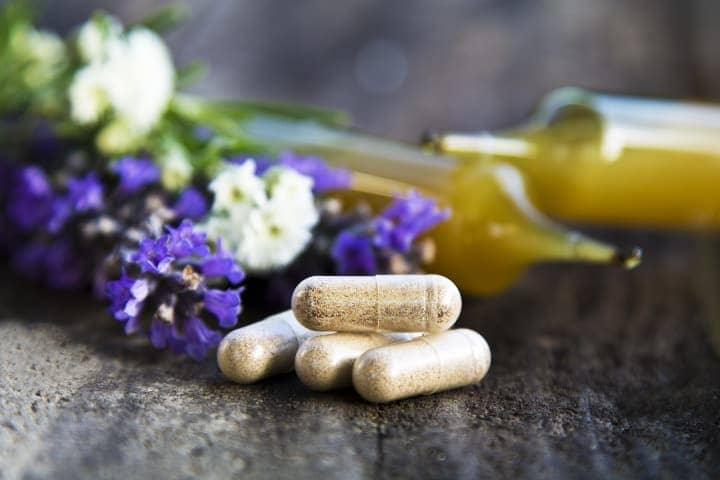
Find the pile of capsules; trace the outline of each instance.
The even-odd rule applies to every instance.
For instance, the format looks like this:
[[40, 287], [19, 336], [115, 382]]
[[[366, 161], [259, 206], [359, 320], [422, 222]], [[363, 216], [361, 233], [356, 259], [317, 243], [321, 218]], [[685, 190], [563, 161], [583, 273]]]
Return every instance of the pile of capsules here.
[[229, 333], [220, 344], [217, 356], [219, 368], [229, 379], [241, 383], [252, 383], [270, 376], [295, 370], [302, 383], [312, 390], [325, 391], [353, 386], [362, 397], [371, 402], [381, 403], [423, 394], [428, 394], [477, 383], [487, 374], [491, 359], [490, 347], [482, 336], [469, 329], [447, 330], [456, 322], [461, 310], [461, 295], [453, 282], [439, 275], [381, 275], [377, 276], [318, 276], [307, 278], [296, 287], [292, 299], [292, 309]]

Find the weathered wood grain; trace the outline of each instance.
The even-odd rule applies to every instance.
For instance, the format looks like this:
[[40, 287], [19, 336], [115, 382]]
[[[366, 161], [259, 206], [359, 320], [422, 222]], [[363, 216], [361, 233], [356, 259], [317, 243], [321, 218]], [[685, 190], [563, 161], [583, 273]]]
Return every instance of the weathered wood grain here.
[[[669, 239], [653, 238], [646, 266], [629, 273], [601, 268], [558, 266], [535, 269], [513, 290], [492, 299], [468, 299], [460, 324], [479, 330], [489, 341], [495, 358], [488, 377], [477, 386], [381, 406], [366, 404], [353, 391], [325, 394], [308, 392], [292, 374], [250, 386], [233, 385], [220, 376], [212, 359], [200, 364], [154, 351], [143, 342], [125, 339], [99, 305], [87, 303], [85, 297], [50, 294], [35, 290], [7, 275], [2, 278], [0, 337], [0, 478], [291, 478], [477, 478], [485, 476], [520, 478], [718, 478], [720, 467], [720, 361], [712, 352], [704, 326], [708, 313], [694, 283], [695, 243], [688, 239]], [[651, 240], [641, 234], [628, 240]]]

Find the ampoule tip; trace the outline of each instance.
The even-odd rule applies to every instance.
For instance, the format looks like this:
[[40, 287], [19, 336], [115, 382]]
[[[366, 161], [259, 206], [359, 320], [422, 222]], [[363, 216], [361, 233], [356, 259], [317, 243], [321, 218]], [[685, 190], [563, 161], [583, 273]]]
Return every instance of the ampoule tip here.
[[628, 270], [633, 269], [638, 266], [639, 266], [642, 261], [642, 249], [636, 246], [619, 250], [615, 254], [613, 261], [618, 265]]

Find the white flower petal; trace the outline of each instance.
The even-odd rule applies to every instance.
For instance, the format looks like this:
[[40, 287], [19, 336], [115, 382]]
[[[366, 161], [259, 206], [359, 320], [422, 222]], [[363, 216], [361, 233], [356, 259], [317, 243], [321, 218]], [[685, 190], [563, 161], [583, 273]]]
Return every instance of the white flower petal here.
[[78, 70], [75, 74], [69, 90], [69, 96], [71, 107], [71, 115], [73, 119], [79, 123], [84, 124], [94, 123], [98, 121], [100, 117], [107, 109], [109, 104], [105, 87], [105, 70], [99, 66], [87, 66]]
[[221, 171], [209, 185], [209, 189], [213, 192], [215, 197], [212, 209], [216, 211], [231, 211], [248, 209], [266, 203], [267, 199], [263, 181], [255, 175], [255, 165], [253, 161], [248, 161], [240, 165], [228, 165]]

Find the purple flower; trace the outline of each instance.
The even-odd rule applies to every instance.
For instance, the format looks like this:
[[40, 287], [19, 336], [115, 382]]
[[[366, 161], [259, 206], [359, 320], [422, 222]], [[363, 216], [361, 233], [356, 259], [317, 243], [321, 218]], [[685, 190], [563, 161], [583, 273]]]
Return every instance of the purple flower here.
[[60, 289], [76, 289], [82, 287], [86, 279], [86, 265], [85, 260], [67, 239], [58, 239], [49, 245], [46, 251], [44, 260], [45, 276], [45, 281], [52, 287]]
[[102, 209], [103, 203], [103, 188], [96, 174], [92, 172], [81, 178], [72, 178], [68, 180], [67, 190], [67, 199], [72, 209], [76, 212], [83, 212]]
[[422, 196], [413, 190], [405, 196], [398, 197], [378, 216], [341, 231], [333, 243], [331, 255], [340, 274], [361, 273], [372, 274], [378, 272], [378, 260], [387, 259], [398, 253], [409, 254], [414, 241], [422, 234], [450, 216], [449, 210], [440, 210], [434, 200]]
[[21, 168], [15, 172], [15, 176], [8, 200], [8, 215], [11, 221], [22, 231], [27, 231], [45, 224], [48, 220], [51, 214], [54, 195], [49, 181], [44, 172], [38, 167], [30, 166]]
[[151, 287], [150, 283], [147, 279], [141, 278], [138, 279], [127, 276], [123, 269], [120, 279], [107, 282], [107, 296], [111, 303], [109, 310], [116, 319], [124, 323], [125, 331], [126, 334], [134, 333], [139, 330], [140, 326], [138, 319], [143, 303], [150, 293]]
[[186, 343], [185, 352], [193, 358], [198, 359], [203, 359], [206, 355], [209, 349], [218, 345], [222, 337], [220, 332], [209, 328], [201, 319], [191, 316], [184, 323], [183, 331]]
[[160, 176], [160, 172], [157, 166], [151, 160], [143, 158], [123, 157], [114, 163], [111, 170], [121, 178], [118, 187], [118, 191], [124, 194], [131, 194], [137, 192], [147, 185], [156, 182]]
[[[150, 328], [150, 338], [152, 345], [156, 348], [161, 349], [168, 348], [172, 345], [180, 345], [182, 341], [173, 324], [162, 320], [158, 318], [154, 318], [151, 323]], [[184, 350], [181, 348], [179, 354]]]
[[328, 166], [321, 158], [310, 156], [303, 156], [287, 151], [279, 154], [276, 160], [272, 160], [264, 157], [254, 157], [243, 155], [230, 158], [228, 162], [240, 165], [250, 160], [254, 161], [256, 166], [255, 171], [256, 175], [263, 175], [268, 169], [274, 165], [280, 165], [292, 169], [301, 174], [309, 177], [313, 179], [313, 191], [317, 193], [325, 192], [331, 190], [337, 190], [346, 189], [350, 186], [352, 178], [352, 174], [349, 170], [342, 168], [335, 168]]
[[338, 273], [343, 274], [373, 274], [377, 272], [377, 263], [371, 238], [361, 233], [357, 233], [350, 231], [343, 231], [338, 236], [332, 247], [331, 254], [337, 265]]
[[86, 263], [83, 259], [67, 240], [59, 239], [47, 244], [39, 240], [28, 244], [15, 251], [11, 258], [13, 268], [28, 278], [38, 281], [42, 280], [52, 287], [60, 289], [76, 289], [84, 285], [86, 277]]
[[94, 173], [89, 173], [85, 177], [79, 178], [70, 178], [68, 181], [67, 193], [63, 196], [54, 196], [50, 202], [50, 209], [51, 213], [46, 226], [48, 231], [52, 233], [56, 233], [61, 230], [67, 221], [73, 214], [99, 210], [103, 207], [103, 188], [97, 177]]
[[278, 163], [265, 157], [259, 156], [239, 155], [237, 156], [228, 158], [226, 161], [229, 163], [237, 165], [241, 165], [249, 161], [253, 161], [255, 165], [255, 174], [259, 176], [265, 173], [272, 166]]
[[170, 269], [175, 258], [169, 251], [168, 246], [168, 236], [164, 235], [156, 239], [146, 238], [141, 240], [137, 251], [132, 255], [131, 260], [140, 267], [141, 272], [146, 273], [153, 273], [160, 274], [167, 273]]
[[373, 240], [375, 245], [380, 248], [387, 248], [406, 253], [410, 250], [412, 243], [417, 237], [449, 217], [450, 211], [446, 209], [442, 210], [437, 207], [436, 202], [432, 199], [424, 197], [412, 189], [405, 197], [396, 197], [392, 204], [385, 209], [375, 221], [376, 233]]
[[132, 270], [137, 276], [122, 274], [119, 279], [109, 283], [107, 291], [113, 315], [124, 324], [126, 333], [145, 331], [155, 348], [166, 348], [176, 353], [183, 353], [195, 358], [203, 358], [209, 349], [217, 345], [222, 337], [220, 332], [204, 322], [217, 318], [217, 327], [228, 328], [236, 325], [238, 315], [241, 309], [240, 296], [241, 288], [233, 289], [208, 288], [206, 280], [224, 277], [239, 282], [245, 275], [219, 243], [213, 254], [207, 246], [205, 234], [194, 229], [191, 221], [186, 219], [176, 228], [167, 228], [168, 233], [155, 238], [149, 237], [141, 240], [136, 250], [127, 254], [124, 267]]
[[206, 234], [200, 231], [196, 231], [193, 227], [192, 220], [184, 219], [178, 228], [166, 227], [169, 234], [165, 237], [167, 240], [167, 247], [170, 254], [177, 258], [184, 258], [192, 255], [201, 256], [205, 256], [209, 254], [209, 249], [206, 242]]
[[220, 326], [226, 328], [234, 326], [237, 322], [237, 318], [240, 312], [240, 293], [243, 289], [227, 290], [209, 289], [205, 292], [204, 299], [205, 309], [217, 317]]
[[202, 274], [208, 277], [219, 277], [224, 276], [231, 284], [238, 284], [244, 279], [245, 275], [241, 268], [235, 262], [230, 252], [223, 249], [222, 244], [222, 240], [218, 238], [216, 244], [216, 252], [206, 257], [200, 264]]
[[67, 198], [63, 197], [54, 197], [50, 203], [50, 214], [46, 224], [47, 230], [51, 233], [56, 233], [60, 231], [72, 213], [71, 205]]
[[182, 218], [188, 218], [194, 220], [201, 218], [208, 212], [208, 204], [207, 200], [201, 192], [197, 188], [189, 187], [182, 191], [173, 207], [173, 209], [177, 217]]
[[281, 153], [278, 157], [279, 164], [295, 170], [299, 173], [313, 178], [313, 191], [319, 193], [325, 192], [331, 190], [337, 190], [346, 189], [351, 185], [352, 175], [349, 170], [342, 168], [333, 168], [327, 165], [324, 161], [317, 157], [309, 156], [301, 156], [287, 151]]

